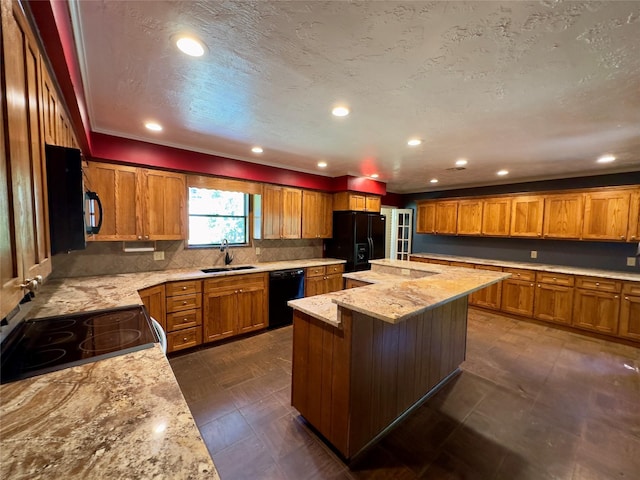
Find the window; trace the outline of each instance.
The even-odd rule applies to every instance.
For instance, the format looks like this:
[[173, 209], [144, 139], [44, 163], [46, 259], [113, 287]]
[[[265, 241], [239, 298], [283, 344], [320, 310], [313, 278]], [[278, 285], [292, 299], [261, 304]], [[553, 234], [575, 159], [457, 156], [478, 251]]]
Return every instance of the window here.
[[233, 192], [193, 187], [189, 187], [189, 199], [188, 203], [189, 217], [189, 233], [188, 246], [204, 246], [219, 245], [223, 239], [227, 239], [230, 245], [240, 245], [248, 243], [248, 237], [249, 195], [241, 192]]

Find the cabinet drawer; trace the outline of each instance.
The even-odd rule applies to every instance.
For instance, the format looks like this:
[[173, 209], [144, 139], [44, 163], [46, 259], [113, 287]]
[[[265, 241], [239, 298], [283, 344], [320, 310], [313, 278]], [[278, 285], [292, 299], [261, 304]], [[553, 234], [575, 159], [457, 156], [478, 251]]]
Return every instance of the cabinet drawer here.
[[451, 262], [450, 261], [435, 259], [429, 258], [428, 260], [427, 258], [427, 263], [445, 265], [450, 265]]
[[327, 275], [336, 273], [340, 273], [344, 272], [344, 264], [339, 264], [337, 265], [332, 265], [326, 266], [326, 273]]
[[594, 290], [605, 292], [609, 292], [620, 293], [622, 285], [620, 281], [617, 281], [609, 279], [594, 277], [582, 277], [578, 276], [576, 279], [576, 287], [578, 288]]
[[640, 282], [625, 282], [623, 285], [623, 293], [633, 295], [640, 295]]
[[166, 309], [167, 313], [195, 309], [199, 309], [201, 306], [201, 293], [193, 293], [195, 294], [177, 296], [171, 297], [167, 297], [166, 302]]
[[326, 271], [325, 266], [319, 266], [317, 267], [310, 267], [306, 268], [305, 275], [307, 277], [312, 277], [325, 275]]
[[451, 263], [450, 261], [450, 266], [466, 268], [475, 268], [474, 264], [472, 264], [464, 262], [458, 262], [452, 261]]
[[219, 290], [224, 290], [236, 288], [266, 288], [267, 285], [268, 273], [258, 273], [256, 274], [247, 274], [226, 276], [216, 279], [208, 279], [204, 281], [204, 292], [206, 293]]
[[521, 280], [528, 281], [535, 281], [536, 273], [535, 271], [509, 268], [504, 268], [504, 272], [513, 274], [512, 275], [511, 279]]
[[173, 332], [167, 333], [167, 348], [168, 352], [176, 351], [196, 346], [202, 344], [202, 330], [199, 326]]
[[201, 291], [201, 281], [192, 280], [190, 281], [171, 282], [166, 284], [166, 295], [167, 297], [171, 296], [193, 294]]
[[536, 281], [540, 283], [567, 286], [574, 286], [574, 277], [571, 275], [561, 274], [549, 272], [537, 272], [536, 277]]
[[167, 331], [171, 332], [182, 329], [194, 327], [201, 324], [201, 310], [184, 310], [186, 311], [176, 312], [167, 315]]

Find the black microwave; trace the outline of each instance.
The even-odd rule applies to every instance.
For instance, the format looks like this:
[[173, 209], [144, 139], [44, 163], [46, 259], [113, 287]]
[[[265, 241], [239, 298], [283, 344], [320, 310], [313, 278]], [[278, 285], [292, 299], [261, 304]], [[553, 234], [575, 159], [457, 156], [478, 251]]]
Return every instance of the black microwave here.
[[45, 145], [45, 150], [51, 247], [51, 253], [53, 254], [86, 248], [86, 234], [98, 234], [102, 221], [102, 205], [96, 193], [84, 190], [81, 150], [73, 148]]

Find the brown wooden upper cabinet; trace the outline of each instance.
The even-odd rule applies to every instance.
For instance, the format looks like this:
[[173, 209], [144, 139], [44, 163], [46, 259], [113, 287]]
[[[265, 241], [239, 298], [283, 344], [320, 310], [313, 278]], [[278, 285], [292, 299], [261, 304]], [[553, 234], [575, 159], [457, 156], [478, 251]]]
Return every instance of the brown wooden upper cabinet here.
[[489, 236], [509, 236], [511, 213], [511, 198], [490, 198], [483, 200], [482, 215], [482, 235]]
[[544, 211], [543, 234], [544, 238], [571, 239], [580, 239], [582, 232], [584, 193], [566, 193], [568, 194], [548, 195], [545, 196], [544, 205]]
[[436, 203], [435, 222], [435, 234], [455, 235], [457, 231], [458, 201], [440, 201]]
[[513, 198], [511, 210], [510, 236], [515, 237], [541, 237], [543, 228], [544, 196], [518, 196]]
[[186, 238], [185, 220], [186, 216], [186, 183], [185, 176], [178, 173], [96, 162], [89, 162], [87, 172], [87, 187], [98, 193], [103, 205], [104, 215], [100, 233], [89, 237], [90, 240], [103, 241], [163, 240], [178, 240]]
[[302, 190], [272, 185], [265, 185], [263, 189], [262, 202], [263, 239], [297, 239], [301, 238], [302, 220]]
[[[482, 231], [483, 203], [481, 199], [475, 199], [471, 200], [462, 200], [458, 201], [457, 212], [457, 235], [480, 235]], [[452, 215], [450, 213], [446, 215]]]
[[628, 230], [630, 198], [631, 198], [631, 190], [608, 190], [601, 192], [589, 192], [584, 195], [584, 223], [582, 235], [583, 239], [596, 240], [609, 240], [626, 241]]
[[416, 233], [422, 233], [431, 234], [435, 233], [435, 220], [436, 206], [435, 202], [417, 202]]
[[636, 241], [640, 240], [640, 188], [638, 188], [633, 190], [630, 197], [629, 218], [628, 233], [627, 237], [628, 241]]
[[333, 195], [316, 191], [302, 190], [302, 238], [332, 238]]
[[333, 209], [337, 211], [346, 210], [376, 212], [380, 212], [381, 206], [381, 199], [379, 196], [371, 195], [366, 195], [361, 193], [347, 192], [339, 192], [334, 194], [333, 201]]

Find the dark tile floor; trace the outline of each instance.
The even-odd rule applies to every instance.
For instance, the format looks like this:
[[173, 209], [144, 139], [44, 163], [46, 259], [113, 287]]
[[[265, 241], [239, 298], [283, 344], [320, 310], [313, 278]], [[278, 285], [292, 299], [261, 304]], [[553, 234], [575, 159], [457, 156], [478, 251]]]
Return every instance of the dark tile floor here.
[[223, 480], [258, 479], [470, 479], [543, 480], [552, 479], [591, 480], [640, 479], [640, 349], [625, 346], [473, 309], [469, 316], [468, 354], [460, 375], [419, 408], [396, 429], [349, 467], [316, 437], [290, 404], [292, 327], [286, 327], [227, 344], [207, 348], [171, 358], [171, 364], [207, 446]]

